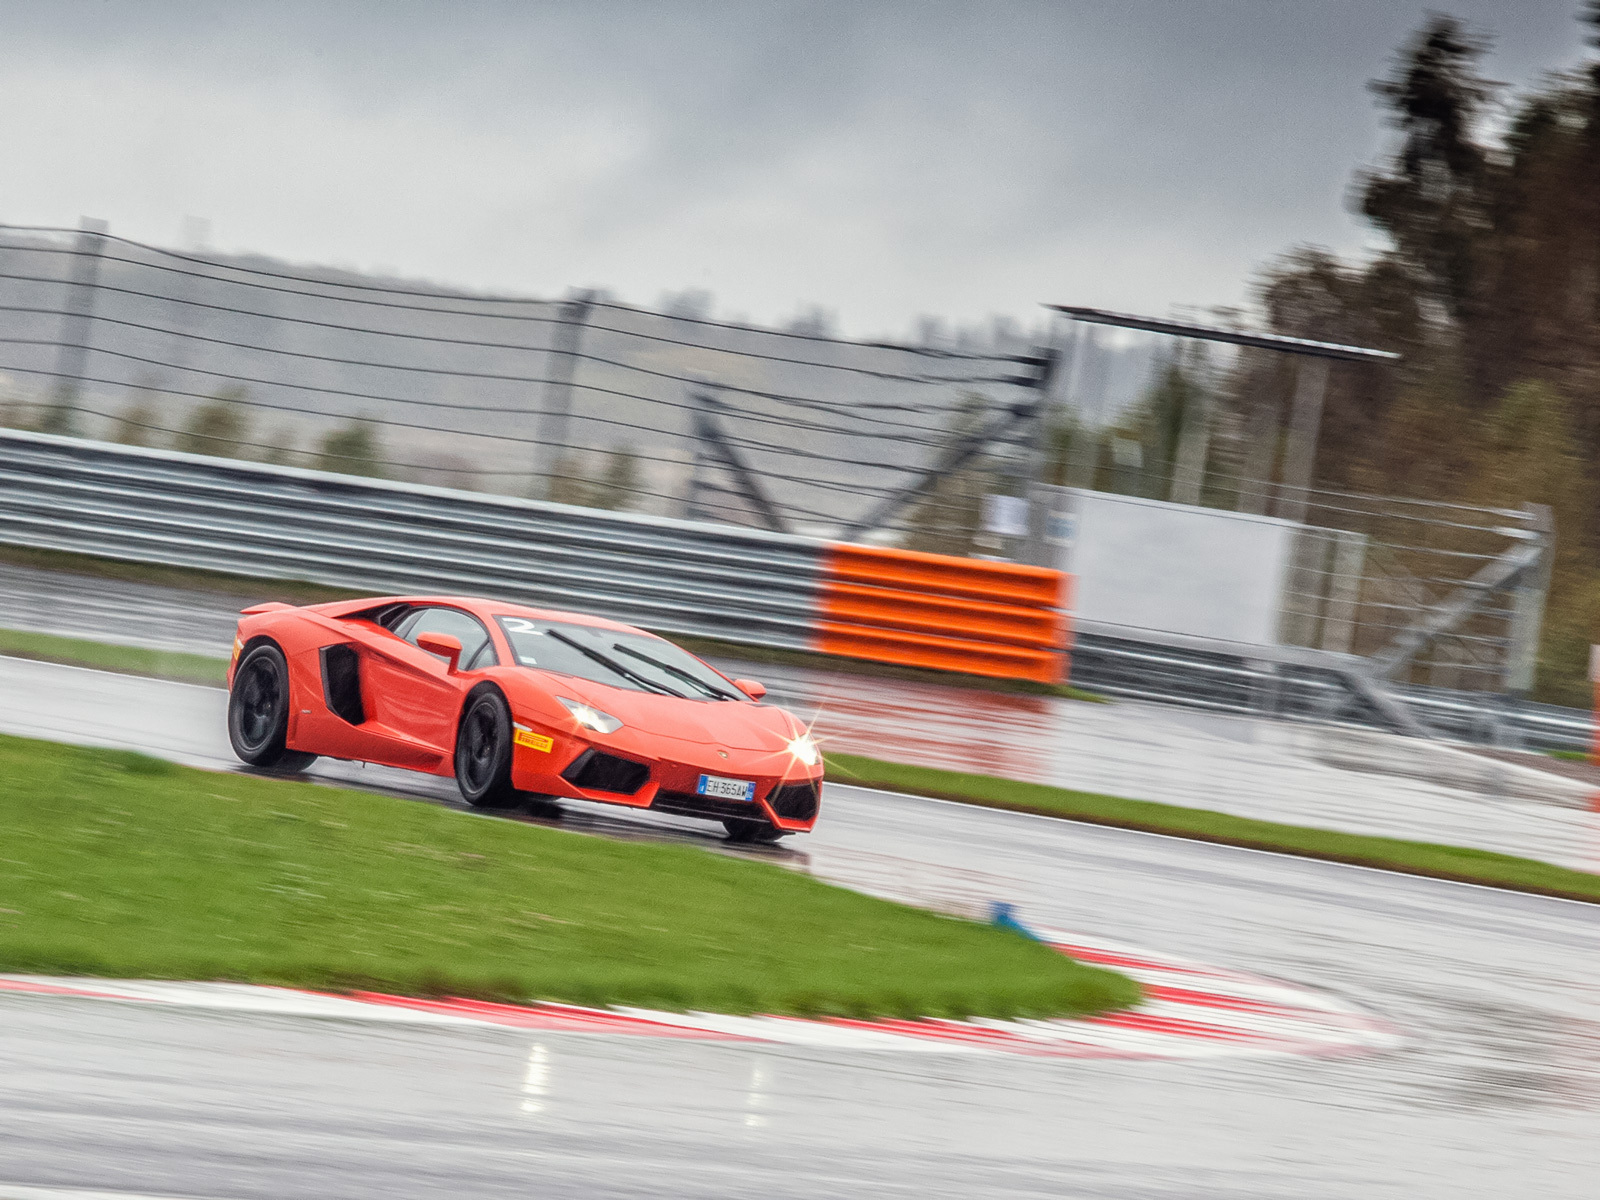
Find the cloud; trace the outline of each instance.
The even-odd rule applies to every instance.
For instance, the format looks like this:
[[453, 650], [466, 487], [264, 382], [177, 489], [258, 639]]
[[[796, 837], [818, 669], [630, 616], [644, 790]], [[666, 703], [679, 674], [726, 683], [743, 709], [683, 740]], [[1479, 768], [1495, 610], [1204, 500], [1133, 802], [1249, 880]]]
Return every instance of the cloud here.
[[[904, 330], [921, 311], [963, 320], [1003, 311], [1027, 320], [1047, 298], [1149, 311], [1239, 301], [1258, 263], [1298, 240], [1356, 249], [1366, 236], [1341, 203], [1351, 169], [1380, 145], [1383, 132], [1364, 89], [1426, 5], [1363, 0], [1327, 5], [1148, 0], [1143, 3], [608, 3], [0, 4], [0, 220], [70, 225], [81, 212], [105, 217], [124, 235], [171, 243], [186, 213], [210, 218], [219, 245], [544, 295], [595, 283], [647, 303], [667, 288], [709, 287], [723, 309], [775, 320], [813, 302], [835, 310], [853, 332]], [[1481, 1], [1456, 8], [1503, 36], [1492, 70], [1515, 80], [1576, 60], [1580, 42], [1567, 0]]]

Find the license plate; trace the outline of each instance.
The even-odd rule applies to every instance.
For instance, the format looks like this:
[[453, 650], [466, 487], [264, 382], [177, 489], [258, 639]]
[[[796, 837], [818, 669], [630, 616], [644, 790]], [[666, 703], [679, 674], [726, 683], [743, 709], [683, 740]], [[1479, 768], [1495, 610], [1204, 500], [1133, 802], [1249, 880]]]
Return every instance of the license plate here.
[[697, 789], [698, 795], [747, 802], [754, 802], [755, 783], [749, 781], [706, 775], [700, 775]]

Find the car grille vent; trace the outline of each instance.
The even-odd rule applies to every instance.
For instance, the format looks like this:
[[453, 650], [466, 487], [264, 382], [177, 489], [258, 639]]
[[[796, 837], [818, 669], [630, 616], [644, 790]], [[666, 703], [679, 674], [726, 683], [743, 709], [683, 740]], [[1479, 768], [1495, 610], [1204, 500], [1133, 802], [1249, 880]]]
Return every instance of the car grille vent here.
[[768, 801], [774, 812], [784, 820], [811, 821], [817, 814], [819, 802], [817, 788], [814, 783], [789, 784], [777, 788], [768, 796]]
[[652, 809], [696, 817], [717, 818], [728, 817], [759, 820], [764, 820], [764, 815], [759, 806], [753, 803], [699, 795], [692, 793], [666, 791], [658, 792], [652, 804]]
[[562, 777], [575, 786], [587, 790], [629, 795], [636, 793], [649, 780], [649, 768], [644, 764], [598, 751], [589, 748], [562, 772]]

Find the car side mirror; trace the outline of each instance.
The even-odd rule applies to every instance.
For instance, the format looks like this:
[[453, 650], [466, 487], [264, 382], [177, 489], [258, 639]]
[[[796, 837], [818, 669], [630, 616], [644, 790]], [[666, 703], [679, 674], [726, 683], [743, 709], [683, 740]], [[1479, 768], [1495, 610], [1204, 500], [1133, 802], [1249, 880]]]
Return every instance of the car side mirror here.
[[766, 686], [756, 681], [741, 679], [733, 680], [734, 685], [754, 700], [760, 701], [767, 693]]
[[418, 635], [416, 643], [419, 649], [447, 660], [447, 671], [453, 674], [457, 671], [462, 649], [462, 645], [458, 638], [446, 634], [425, 632]]

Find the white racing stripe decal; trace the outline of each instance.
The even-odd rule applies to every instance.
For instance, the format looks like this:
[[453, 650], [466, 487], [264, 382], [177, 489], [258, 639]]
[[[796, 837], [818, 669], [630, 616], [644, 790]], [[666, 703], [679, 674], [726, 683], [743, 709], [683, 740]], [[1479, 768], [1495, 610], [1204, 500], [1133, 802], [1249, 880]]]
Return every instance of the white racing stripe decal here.
[[420, 1025], [496, 1025], [561, 1033], [776, 1043], [823, 1049], [977, 1055], [1008, 1054], [1038, 1057], [1183, 1059], [1362, 1054], [1397, 1048], [1404, 1041], [1395, 1027], [1335, 998], [1306, 988], [1058, 932], [1039, 932], [1041, 939], [1078, 960], [1112, 967], [1136, 979], [1147, 991], [1144, 1001], [1131, 1010], [1081, 1020], [851, 1020], [665, 1012], [625, 1008], [605, 1010], [560, 1004], [511, 1005], [460, 999], [423, 999], [371, 993], [336, 995], [255, 985], [0, 976], [0, 991], [289, 1016], [351, 1019]]

